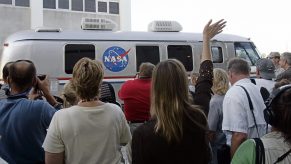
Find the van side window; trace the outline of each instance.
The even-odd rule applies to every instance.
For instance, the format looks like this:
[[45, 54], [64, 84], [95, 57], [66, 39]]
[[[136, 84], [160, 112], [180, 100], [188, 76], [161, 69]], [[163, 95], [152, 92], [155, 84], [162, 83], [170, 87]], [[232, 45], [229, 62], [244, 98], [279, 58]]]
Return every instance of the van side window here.
[[211, 48], [212, 55], [212, 59], [213, 63], [223, 63], [223, 56], [222, 49], [221, 47], [213, 46]]
[[139, 71], [139, 66], [144, 62], [149, 62], [155, 65], [159, 63], [160, 61], [159, 47], [157, 46], [136, 46], [136, 70]]
[[234, 42], [236, 56], [244, 59], [252, 66], [255, 66], [258, 59], [260, 58], [256, 50], [255, 49], [254, 45], [249, 42], [236, 42], [235, 44]]
[[179, 60], [184, 65], [186, 70], [188, 71], [192, 71], [193, 69], [193, 61], [192, 50], [191, 46], [187, 45], [169, 45], [167, 48], [168, 53], [168, 57], [169, 59], [172, 58]]
[[69, 44], [65, 46], [65, 72], [68, 74], [72, 74], [74, 65], [78, 62], [77, 61], [84, 57], [87, 57], [91, 59], [95, 60], [95, 47], [94, 45], [84, 44]]

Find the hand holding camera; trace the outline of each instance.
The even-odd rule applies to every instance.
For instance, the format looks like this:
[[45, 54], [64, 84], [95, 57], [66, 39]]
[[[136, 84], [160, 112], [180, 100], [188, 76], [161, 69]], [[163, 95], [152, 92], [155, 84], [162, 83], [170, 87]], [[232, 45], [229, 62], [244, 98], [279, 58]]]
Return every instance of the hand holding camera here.
[[43, 95], [51, 93], [50, 92], [50, 83], [48, 79], [48, 76], [46, 75], [38, 75], [37, 78], [37, 85], [36, 83], [37, 87], [37, 90], [41, 91]]
[[30, 99], [37, 99], [41, 98], [44, 94], [48, 94], [49, 92], [49, 82], [47, 76], [45, 75], [39, 74], [41, 75], [37, 75], [36, 79], [36, 83], [33, 90], [32, 91], [29, 96]]

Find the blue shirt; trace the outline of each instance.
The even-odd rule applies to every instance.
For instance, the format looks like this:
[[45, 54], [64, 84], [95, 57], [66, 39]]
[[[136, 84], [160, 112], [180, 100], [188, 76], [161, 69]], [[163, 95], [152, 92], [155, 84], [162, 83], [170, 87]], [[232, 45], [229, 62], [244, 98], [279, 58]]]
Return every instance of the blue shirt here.
[[25, 94], [18, 94], [20, 95], [10, 96], [6, 99], [0, 100], [0, 156], [9, 163], [20, 163], [24, 164], [29, 163], [44, 163], [44, 151], [42, 147], [42, 144], [45, 138], [47, 132], [46, 130], [49, 126], [51, 120], [56, 110], [50, 105], [46, 101], [40, 100], [30, 100], [25, 98]]

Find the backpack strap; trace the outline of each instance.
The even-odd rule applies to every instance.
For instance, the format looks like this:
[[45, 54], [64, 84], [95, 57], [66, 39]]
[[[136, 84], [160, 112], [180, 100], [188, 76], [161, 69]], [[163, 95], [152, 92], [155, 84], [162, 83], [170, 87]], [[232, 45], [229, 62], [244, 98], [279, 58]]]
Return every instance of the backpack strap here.
[[[264, 101], [265, 102], [268, 98], [270, 95], [269, 91], [264, 87], [261, 87], [260, 90], [261, 95]], [[255, 86], [256, 84], [256, 80], [254, 78], [250, 78], [250, 80]]]
[[277, 159], [274, 163], [275, 164], [279, 163], [280, 162], [284, 159], [291, 153], [291, 149], [278, 158]]
[[256, 82], [254, 78], [250, 78], [250, 81], [254, 84], [256, 85]]
[[264, 102], [269, 98], [270, 94], [270, 93], [265, 87], [261, 87], [260, 90], [260, 92], [264, 101]]
[[256, 150], [256, 164], [265, 164], [265, 151], [263, 143], [261, 139], [259, 138], [253, 138], [254, 142], [255, 140]]
[[246, 87], [244, 87], [240, 85], [236, 85], [239, 86], [244, 90], [247, 96], [250, 109], [253, 117], [255, 126], [257, 131], [258, 137], [260, 137], [257, 124], [256, 121], [255, 114], [254, 116], [254, 111], [252, 110], [254, 110], [252, 102], [250, 97], [249, 94], [245, 88]]

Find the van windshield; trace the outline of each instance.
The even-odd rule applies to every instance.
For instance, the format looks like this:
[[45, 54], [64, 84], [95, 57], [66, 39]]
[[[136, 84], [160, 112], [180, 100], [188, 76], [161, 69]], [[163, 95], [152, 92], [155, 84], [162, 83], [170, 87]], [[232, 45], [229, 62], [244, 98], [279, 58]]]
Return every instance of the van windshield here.
[[260, 59], [260, 58], [257, 51], [256, 50], [255, 46], [250, 42], [237, 42], [235, 43], [234, 44], [235, 48], [235, 52], [237, 57], [245, 59], [251, 66], [255, 66], [258, 59]]

